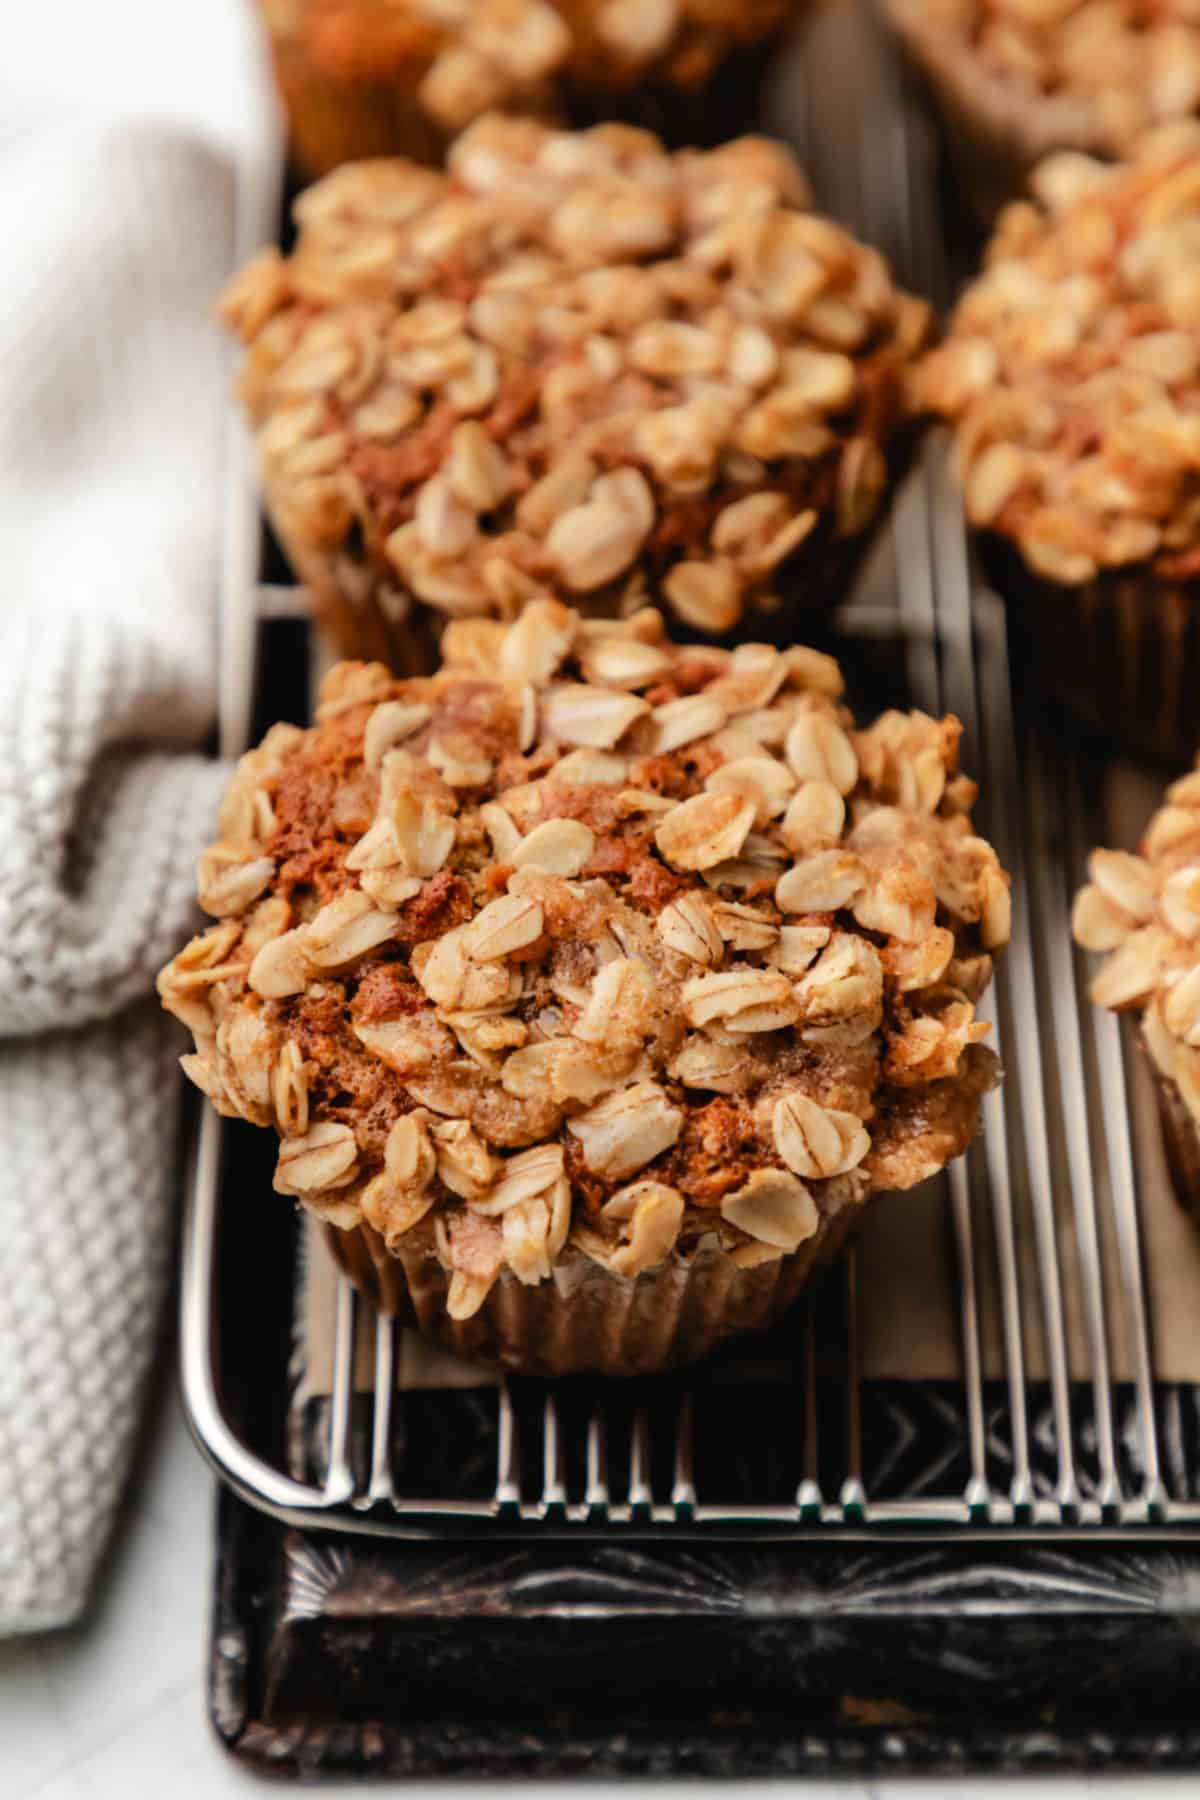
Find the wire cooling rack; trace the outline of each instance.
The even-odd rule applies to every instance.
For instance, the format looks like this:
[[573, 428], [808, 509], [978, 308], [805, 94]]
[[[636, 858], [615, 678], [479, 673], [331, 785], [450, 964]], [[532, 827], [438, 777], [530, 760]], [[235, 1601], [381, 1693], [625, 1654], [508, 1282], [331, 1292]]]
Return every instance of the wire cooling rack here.
[[[287, 1362], [294, 1288], [288, 1269], [296, 1233], [271, 1195], [257, 1134], [205, 1112], [197, 1124], [184, 1239], [182, 1340], [185, 1399], [196, 1437], [225, 1482], [254, 1507], [305, 1528], [412, 1538], [462, 1535], [675, 1538], [756, 1532], [766, 1539], [932, 1533], [940, 1541], [976, 1542], [988, 1534], [1122, 1540], [1200, 1526], [1197, 1389], [1155, 1376], [1141, 1207], [1145, 1170], [1136, 1152], [1127, 1046], [1118, 1022], [1087, 1003], [1085, 965], [1069, 940], [1069, 901], [1098, 828], [1089, 803], [1098, 779], [1086, 748], [1014, 701], [1003, 609], [974, 573], [944, 442], [933, 437], [902, 490], [867, 583], [838, 619], [830, 645], [855, 669], [890, 668], [886, 699], [962, 719], [964, 766], [982, 781], [977, 821], [1014, 875], [1013, 940], [985, 1004], [1007, 1079], [985, 1102], [981, 1140], [936, 1182], [950, 1244], [943, 1301], [954, 1317], [957, 1367], [949, 1379], [863, 1378], [862, 1321], [873, 1301], [854, 1250], [779, 1330], [690, 1373], [634, 1384], [501, 1382], [430, 1397], [398, 1389], [399, 1330], [337, 1280], [330, 1393], [297, 1408]], [[811, 31], [802, 63], [785, 63], [764, 123], [798, 147], [823, 207], [886, 251], [901, 282], [937, 300], [947, 295], [932, 140], [886, 48], [860, 11], [831, 7]], [[230, 495], [223, 625], [221, 747], [232, 755], [248, 740], [257, 694], [269, 713], [296, 700], [310, 647], [296, 590], [261, 586], [260, 529], [242, 447]], [[259, 1255], [254, 1319], [230, 1299], [251, 1234]], [[365, 1351], [373, 1377], [355, 1379]]]

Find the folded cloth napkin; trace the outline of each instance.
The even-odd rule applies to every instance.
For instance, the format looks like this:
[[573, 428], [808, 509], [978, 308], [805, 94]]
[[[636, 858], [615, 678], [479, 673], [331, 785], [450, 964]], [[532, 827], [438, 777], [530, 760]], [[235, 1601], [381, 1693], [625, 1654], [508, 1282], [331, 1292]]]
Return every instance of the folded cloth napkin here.
[[0, 126], [0, 232], [9, 246], [0, 310], [0, 1634], [60, 1625], [78, 1614], [109, 1535], [136, 1434], [140, 1398], [160, 1333], [170, 1251], [178, 1075], [176, 1034], [153, 1000], [153, 975], [191, 929], [194, 857], [211, 831], [222, 771], [200, 752], [214, 715], [225, 361], [211, 302], [234, 259], [235, 194], [230, 163], [198, 140], [167, 126], [84, 123], [76, 110], [6, 108]]

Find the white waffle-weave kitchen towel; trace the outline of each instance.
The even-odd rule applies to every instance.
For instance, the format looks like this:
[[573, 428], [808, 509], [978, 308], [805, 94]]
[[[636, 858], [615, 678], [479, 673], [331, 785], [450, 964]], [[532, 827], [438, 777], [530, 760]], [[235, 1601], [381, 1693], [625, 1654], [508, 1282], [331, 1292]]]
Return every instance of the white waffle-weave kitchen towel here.
[[168, 125], [83, 122], [77, 110], [6, 106], [0, 119], [0, 240], [9, 245], [0, 293], [0, 1634], [60, 1625], [80, 1612], [109, 1535], [129, 1465], [147, 1372], [164, 1325], [162, 1306], [172, 1245], [178, 1041], [152, 998], [153, 975], [191, 928], [194, 857], [211, 830], [221, 773], [200, 751], [213, 718], [223, 407], [229, 375], [211, 303], [233, 259], [234, 185], [227, 159]]

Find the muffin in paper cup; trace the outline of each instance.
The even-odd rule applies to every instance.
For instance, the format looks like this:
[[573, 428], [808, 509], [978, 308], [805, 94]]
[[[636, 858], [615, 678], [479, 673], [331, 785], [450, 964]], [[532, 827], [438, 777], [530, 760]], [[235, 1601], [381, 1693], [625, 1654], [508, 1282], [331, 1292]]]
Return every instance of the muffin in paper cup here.
[[1200, 985], [1200, 756], [1192, 771], [1167, 787], [1163, 806], [1152, 816], [1137, 854], [1108, 849], [1094, 850], [1089, 860], [1090, 881], [1077, 896], [1073, 916], [1074, 937], [1084, 948], [1106, 954], [1089, 990], [1095, 1004], [1138, 1017], [1142, 1042], [1151, 1063], [1168, 1162], [1180, 1204], [1200, 1223]]
[[799, 8], [790, 0], [547, 0], [258, 0], [294, 155], [307, 175], [321, 175], [350, 160], [400, 155], [436, 164], [454, 135], [491, 110], [578, 123], [615, 119], [650, 127], [677, 143], [713, 143], [746, 125], [773, 44]]
[[452, 621], [436, 675], [400, 681], [379, 665], [343, 664], [326, 679], [313, 728], [276, 727], [241, 763], [220, 812], [220, 839], [199, 862], [199, 900], [218, 919], [163, 971], [159, 992], [196, 1039], [183, 1067], [218, 1109], [280, 1133], [275, 1189], [299, 1200], [336, 1232], [340, 1258], [366, 1292], [444, 1344], [524, 1370], [635, 1373], [690, 1359], [729, 1335], [766, 1324], [837, 1247], [872, 1192], [913, 1186], [967, 1146], [996, 1067], [974, 1007], [1008, 931], [1009, 881], [968, 818], [975, 785], [957, 769], [958, 721], [892, 711], [856, 731], [833, 659], [805, 648], [674, 646], [652, 608], [626, 621], [589, 621], [553, 598], [536, 599], [510, 627], [491, 620]]
[[881, 256], [811, 210], [801, 172], [783, 147], [748, 137], [711, 152], [668, 153], [653, 136], [612, 125], [577, 134], [493, 115], [456, 140], [445, 175], [399, 161], [349, 165], [299, 197], [294, 252], [264, 251], [229, 286], [222, 310], [248, 347], [238, 386], [256, 439], [266, 504], [286, 552], [343, 652], [389, 660], [405, 655], [410, 634], [458, 616], [515, 617], [532, 592], [551, 586], [598, 616], [636, 611], [650, 586], [689, 631], [728, 635], [749, 608], [772, 614], [783, 631], [777, 581], [785, 567], [789, 605], [816, 610], [841, 600], [908, 442], [906, 375], [928, 332], [929, 307], [896, 289]]
[[384, 1238], [367, 1222], [351, 1231], [325, 1227], [335, 1259], [374, 1305], [410, 1323], [440, 1347], [474, 1362], [489, 1362], [543, 1377], [587, 1371], [622, 1376], [659, 1372], [698, 1360], [732, 1336], [765, 1329], [789, 1307], [813, 1272], [836, 1257], [861, 1211], [862, 1195], [847, 1177], [840, 1209], [831, 1190], [822, 1230], [795, 1252], [760, 1263], [735, 1264], [714, 1232], [631, 1278], [609, 1268], [582, 1249], [568, 1243], [552, 1268], [550, 1279], [531, 1287], [508, 1269], [503, 1269], [478, 1311], [463, 1319], [448, 1304], [453, 1275], [430, 1250], [434, 1235], [429, 1227], [418, 1227], [389, 1252]]
[[1130, 154], [1142, 136], [1155, 127], [1193, 116], [1200, 108], [1200, 15], [1124, 1], [1102, 6], [1088, 0], [1054, 0], [1041, 7], [1022, 0], [878, 0], [884, 16], [931, 94], [947, 136], [953, 178], [980, 217], [987, 220], [1018, 193], [1036, 164], [1055, 151], [1072, 150], [1110, 159]]
[[1033, 174], [1031, 199], [1005, 209], [987, 252], [984, 269], [960, 299], [945, 343], [929, 353], [914, 374], [915, 403], [950, 423], [968, 520], [977, 530], [985, 570], [1012, 607], [1026, 674], [1037, 687], [1125, 749], [1179, 763], [1195, 748], [1194, 696], [1200, 675], [1200, 275], [1195, 248], [1200, 232], [1200, 125], [1188, 122], [1150, 135], [1130, 162], [1111, 166], [1069, 153], [1049, 158]]

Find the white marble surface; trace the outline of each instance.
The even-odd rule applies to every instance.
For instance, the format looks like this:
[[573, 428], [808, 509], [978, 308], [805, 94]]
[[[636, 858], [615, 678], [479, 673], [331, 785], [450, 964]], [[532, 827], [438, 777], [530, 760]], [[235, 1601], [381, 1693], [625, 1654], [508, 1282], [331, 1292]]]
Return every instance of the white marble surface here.
[[[185, 1429], [173, 1383], [158, 1400], [124, 1524], [89, 1619], [77, 1629], [0, 1645], [0, 1797], [5, 1800], [219, 1800], [264, 1789], [229, 1758], [208, 1726], [204, 1678], [212, 1572], [213, 1481]], [[815, 1800], [939, 1800], [953, 1792], [954, 1800], [982, 1800], [983, 1795], [1071, 1800], [1100, 1793], [1107, 1800], [1169, 1800], [1198, 1792], [1196, 1778], [1080, 1779], [1060, 1781], [907, 1781], [787, 1783]], [[687, 1784], [673, 1784], [712, 1797], [782, 1787], [782, 1783]], [[582, 1791], [566, 1782], [537, 1784], [539, 1800]], [[333, 1799], [372, 1790], [337, 1782], [319, 1790]], [[617, 1793], [616, 1784], [603, 1783], [581, 1790], [601, 1800]], [[437, 1783], [440, 1795], [468, 1783]], [[650, 1784], [623, 1783], [624, 1795]]]

